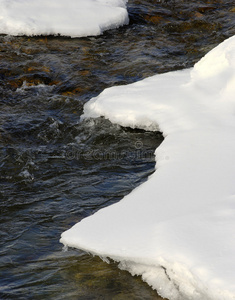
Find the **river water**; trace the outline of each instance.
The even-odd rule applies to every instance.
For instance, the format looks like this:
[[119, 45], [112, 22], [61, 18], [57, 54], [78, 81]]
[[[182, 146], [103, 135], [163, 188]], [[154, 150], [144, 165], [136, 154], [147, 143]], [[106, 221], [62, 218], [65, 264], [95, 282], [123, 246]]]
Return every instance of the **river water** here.
[[18, 37], [0, 36], [0, 210], [1, 214], [0, 241], [0, 299], [155, 299], [162, 299], [138, 277], [132, 277], [129, 273], [120, 270], [114, 262], [108, 264], [79, 250], [70, 249], [66, 253], [59, 242], [60, 234], [73, 225], [101, 208], [116, 202], [145, 180], [155, 169], [154, 151], [163, 140], [161, 133], [123, 128], [103, 119], [80, 121], [84, 103], [109, 86], [132, 83], [154, 74], [190, 67], [212, 48], [225, 39], [235, 34], [235, 8], [234, 1], [179, 1], [129, 0], [128, 7], [130, 18], [130, 24], [121, 28], [109, 31], [101, 36], [73, 39], [62, 37]]

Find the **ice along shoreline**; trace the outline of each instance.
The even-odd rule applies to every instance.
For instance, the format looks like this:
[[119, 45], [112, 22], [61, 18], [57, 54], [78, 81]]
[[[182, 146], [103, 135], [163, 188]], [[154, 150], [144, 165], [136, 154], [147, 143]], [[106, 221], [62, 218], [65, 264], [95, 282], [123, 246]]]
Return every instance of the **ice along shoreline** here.
[[235, 212], [234, 208], [235, 196], [234, 184], [235, 146], [234, 137], [235, 123], [234, 119], [235, 109], [235, 37], [233, 36], [212, 50], [191, 69], [154, 76], [130, 85], [109, 88], [85, 105], [84, 114], [85, 118], [103, 116], [120, 125], [153, 130], [160, 128], [166, 138], [156, 152], [157, 169], [147, 182], [133, 191], [118, 203], [106, 208], [83, 220], [62, 234], [61, 241], [64, 245], [81, 249], [103, 257], [109, 257], [120, 262], [120, 267], [140, 276], [162, 296], [171, 299], [235, 299], [234, 273], [235, 267], [235, 240]]
[[16, 0], [10, 1], [0, 0], [0, 34], [5, 34], [17, 36], [27, 35], [27, 36], [50, 35], [57, 35], [75, 37], [95, 36], [101, 34], [107, 30], [116, 28], [128, 24], [129, 20], [128, 13], [126, 7], [127, 0], [70, 0], [66, 1], [62, 0], [54, 0], [49, 2], [45, 0], [38, 1], [34, 0], [29, 1], [25, 0]]

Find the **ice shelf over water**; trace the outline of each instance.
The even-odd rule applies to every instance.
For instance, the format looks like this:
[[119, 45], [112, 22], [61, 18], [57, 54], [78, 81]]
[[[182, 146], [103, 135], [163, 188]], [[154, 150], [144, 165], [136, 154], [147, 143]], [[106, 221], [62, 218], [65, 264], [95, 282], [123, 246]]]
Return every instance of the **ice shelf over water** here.
[[126, 7], [127, 0], [48, 0], [0, 0], [0, 34], [19, 35], [60, 35], [73, 37], [92, 36], [101, 34], [104, 30], [112, 29], [128, 23], [128, 15]]
[[157, 75], [130, 85], [114, 87], [104, 90], [98, 97], [91, 99], [84, 107], [84, 118], [103, 116], [123, 126], [143, 128], [147, 130], [161, 130], [166, 138], [156, 152], [156, 171], [145, 183], [134, 190], [118, 203], [101, 210], [77, 224], [62, 234], [61, 241], [66, 246], [75, 247], [106, 258], [108, 257], [120, 262], [120, 267], [134, 274], [138, 274], [161, 295], [172, 300], [193, 299], [207, 300], [211, 299], [224, 300], [235, 299], [235, 35], [216, 47], [190, 69]]

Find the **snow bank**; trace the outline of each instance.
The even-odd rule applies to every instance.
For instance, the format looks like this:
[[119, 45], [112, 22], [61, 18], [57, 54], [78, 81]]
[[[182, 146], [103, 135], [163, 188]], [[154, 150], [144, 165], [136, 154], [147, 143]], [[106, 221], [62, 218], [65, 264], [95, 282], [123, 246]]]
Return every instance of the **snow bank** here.
[[21, 35], [55, 35], [59, 34], [65, 36], [77, 37], [97, 35], [108, 29], [112, 29], [128, 23], [128, 14], [126, 8], [126, 4], [127, 0], [52, 0], [0, 0], [0, 34]]
[[235, 299], [235, 93], [235, 35], [221, 44], [210, 52], [191, 69], [158, 75], [130, 85], [110, 88], [103, 91], [98, 97], [91, 100], [84, 107], [84, 118], [103, 116], [124, 126], [138, 127], [150, 130], [161, 129], [166, 139], [156, 151], [157, 169], [148, 181], [134, 190], [118, 203], [100, 210], [94, 215], [83, 220], [62, 234], [61, 241], [64, 245], [79, 248], [102, 257], [109, 257], [120, 262], [120, 267], [134, 274], [138, 274], [162, 296], [174, 300], [191, 299], [206, 300], [213, 299], [224, 300]]

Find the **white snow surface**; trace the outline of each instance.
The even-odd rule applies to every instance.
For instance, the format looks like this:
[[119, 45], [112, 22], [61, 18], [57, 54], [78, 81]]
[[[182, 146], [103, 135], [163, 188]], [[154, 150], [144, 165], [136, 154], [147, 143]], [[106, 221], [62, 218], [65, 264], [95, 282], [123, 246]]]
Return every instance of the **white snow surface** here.
[[98, 35], [102, 33], [106, 30], [116, 28], [129, 22], [126, 6], [127, 0], [48, 0], [0, 0], [0, 34], [19, 35], [59, 35], [77, 37]]
[[101, 210], [77, 224], [62, 234], [61, 241], [64, 245], [79, 248], [104, 258], [111, 258], [121, 263], [119, 267], [139, 275], [162, 296], [174, 300], [190, 299], [211, 300], [235, 300], [235, 35], [222, 43], [207, 54], [193, 68], [154, 76], [130, 85], [114, 87], [105, 90], [97, 97], [90, 100], [84, 107], [84, 118], [103, 116], [120, 125], [155, 130], [160, 129], [166, 138], [156, 151], [156, 172], [148, 178], [147, 182], [135, 189], [118, 203]]

